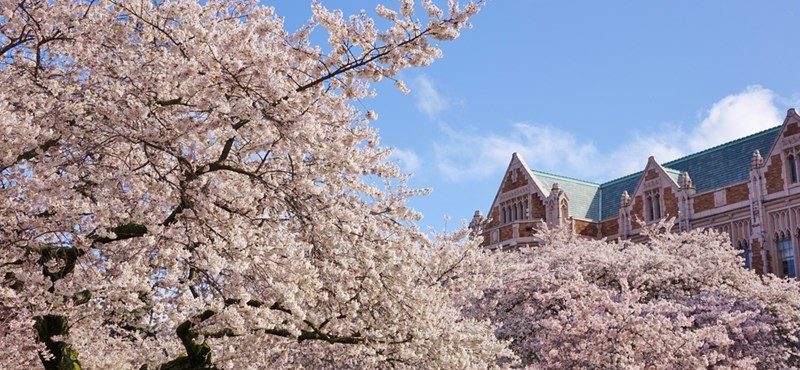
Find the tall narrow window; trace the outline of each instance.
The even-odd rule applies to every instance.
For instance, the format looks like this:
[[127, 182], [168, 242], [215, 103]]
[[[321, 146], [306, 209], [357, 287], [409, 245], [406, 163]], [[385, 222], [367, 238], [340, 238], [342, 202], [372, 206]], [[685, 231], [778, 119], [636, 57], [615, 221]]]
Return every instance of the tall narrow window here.
[[661, 215], [660, 200], [660, 194], [656, 193], [654, 197], [653, 203], [655, 209], [654, 213], [655, 215], [655, 219], [659, 219], [663, 216]]
[[789, 155], [788, 158], [788, 163], [790, 174], [791, 183], [797, 183], [798, 181], [798, 175], [795, 157], [793, 155]]
[[739, 245], [739, 249], [740, 249], [742, 253], [741, 254], [744, 260], [744, 267], [749, 270], [752, 269], [752, 259], [751, 252], [749, 247], [749, 243], [743, 240], [738, 243]]
[[781, 268], [782, 277], [789, 277], [794, 278], [796, 275], [793, 249], [792, 244], [791, 237], [781, 232], [781, 235], [778, 237], [777, 246], [778, 257]]
[[653, 221], [654, 219], [654, 211], [653, 200], [652, 196], [647, 195], [647, 212], [648, 218], [647, 216], [647, 221]]

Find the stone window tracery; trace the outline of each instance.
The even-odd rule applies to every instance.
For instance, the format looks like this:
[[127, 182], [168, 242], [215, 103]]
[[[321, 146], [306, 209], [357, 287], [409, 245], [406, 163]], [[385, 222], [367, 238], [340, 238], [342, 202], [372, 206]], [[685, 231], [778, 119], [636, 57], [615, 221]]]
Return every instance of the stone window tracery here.
[[784, 277], [796, 277], [795, 262], [795, 258], [793, 244], [793, 238], [791, 233], [790, 210], [781, 210], [770, 213], [771, 223], [773, 235], [773, 241], [775, 244], [775, 250], [777, 257], [777, 268], [775, 272]]
[[750, 244], [750, 235], [752, 231], [750, 225], [749, 219], [742, 219], [744, 220], [733, 221], [730, 235], [733, 245], [737, 247], [740, 252], [740, 256], [744, 259], [744, 267], [747, 269], [753, 269], [752, 260], [752, 252]]
[[741, 256], [743, 257], [744, 261], [744, 267], [749, 270], [753, 269], [752, 268], [752, 258], [749, 244], [747, 240], [740, 240], [738, 243], [738, 248], [741, 252]]
[[787, 232], [782, 231], [775, 233], [775, 239], [781, 273], [782, 277], [789, 277], [794, 278], [796, 275], [794, 259], [794, 255], [791, 235]]
[[530, 219], [530, 202], [527, 195], [523, 195], [503, 202], [500, 204], [501, 212], [501, 224], [506, 224], [518, 221]]
[[660, 189], [656, 189], [645, 192], [645, 204], [644, 206], [645, 218], [648, 223], [653, 222], [662, 218], [662, 212], [661, 202]]

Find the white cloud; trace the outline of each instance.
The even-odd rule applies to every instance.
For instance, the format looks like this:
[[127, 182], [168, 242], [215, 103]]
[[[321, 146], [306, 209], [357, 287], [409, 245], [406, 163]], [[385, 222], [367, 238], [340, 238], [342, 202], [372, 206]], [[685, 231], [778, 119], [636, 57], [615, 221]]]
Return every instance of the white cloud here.
[[531, 123], [517, 123], [505, 132], [488, 134], [463, 132], [442, 126], [447, 138], [445, 142], [434, 144], [434, 158], [441, 173], [449, 180], [456, 181], [493, 176], [505, 169], [514, 151], [521, 154], [531, 168], [594, 181], [605, 181], [642, 170], [649, 156], [654, 156], [661, 163], [766, 129], [782, 122], [774, 101], [779, 99], [772, 91], [759, 86], [750, 86], [740, 93], [727, 96], [713, 104], [697, 125], [685, 131], [679, 126], [664, 125], [648, 132], [637, 132], [628, 138], [619, 138], [626, 143], [609, 152], [599, 152], [592, 142], [555, 127]]
[[623, 144], [611, 152], [601, 155], [602, 170], [605, 174], [593, 179], [599, 181], [605, 181], [642, 170], [645, 166], [649, 156], [654, 156], [656, 160], [662, 163], [689, 154], [683, 146], [685, 135], [679, 127], [669, 126], [661, 126], [657, 132], [641, 133], [635, 133], [632, 138], [627, 138]]
[[414, 173], [418, 172], [421, 167], [421, 163], [419, 157], [414, 151], [410, 150], [405, 150], [397, 148], [392, 148], [391, 158], [399, 162], [399, 165], [403, 172], [410, 173]]
[[703, 120], [692, 132], [689, 138], [689, 150], [696, 151], [706, 149], [774, 126], [782, 120], [779, 110], [775, 105], [776, 95], [771, 90], [758, 86], [749, 86], [741, 93], [727, 96], [714, 104], [712, 106]]
[[440, 112], [449, 108], [450, 104], [449, 100], [441, 95], [436, 89], [432, 81], [427, 77], [423, 75], [416, 78], [413, 83], [414, 88], [412, 92], [416, 99], [416, 105], [419, 111], [425, 114], [432, 119]]
[[465, 133], [443, 127], [449, 138], [447, 142], [434, 144], [434, 154], [439, 169], [448, 179], [456, 181], [468, 178], [476, 178], [491, 175], [505, 168], [513, 151], [521, 154], [531, 166], [538, 169], [547, 168], [557, 168], [562, 165], [586, 168], [587, 159], [597, 156], [597, 149], [590, 143], [579, 143], [577, 139], [569, 133], [552, 127], [526, 123], [516, 123], [507, 133], [485, 135]]

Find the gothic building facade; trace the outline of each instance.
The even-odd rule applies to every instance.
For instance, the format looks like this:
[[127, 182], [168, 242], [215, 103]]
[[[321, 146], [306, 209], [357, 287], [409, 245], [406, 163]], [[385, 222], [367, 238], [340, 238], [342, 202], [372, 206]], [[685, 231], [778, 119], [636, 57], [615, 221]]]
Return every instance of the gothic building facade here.
[[796, 277], [800, 267], [800, 234], [800, 115], [790, 108], [782, 125], [672, 161], [661, 163], [651, 156], [642, 171], [599, 184], [532, 170], [518, 154], [514, 153], [486, 218], [477, 210], [470, 227], [481, 232], [486, 248], [510, 247], [538, 243], [536, 232], [543, 224], [569, 227], [577, 234], [591, 238], [639, 239], [642, 226], [667, 218], [675, 218], [675, 230], [713, 228], [728, 233], [734, 246], [741, 250], [747, 267], [759, 273], [772, 273], [779, 276]]

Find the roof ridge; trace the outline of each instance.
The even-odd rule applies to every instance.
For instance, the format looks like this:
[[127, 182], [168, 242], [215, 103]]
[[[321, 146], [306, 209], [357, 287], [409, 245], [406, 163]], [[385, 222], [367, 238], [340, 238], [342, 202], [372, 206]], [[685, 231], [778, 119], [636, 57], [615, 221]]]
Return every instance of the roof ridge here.
[[[663, 168], [675, 171], [680, 173], [680, 171], [670, 167], [674, 163], [694, 158], [703, 154], [706, 154], [743, 141], [751, 139], [755, 137], [767, 134], [775, 130], [779, 130], [783, 125], [777, 125], [777, 126], [766, 129], [737, 139], [714, 146], [710, 148], [706, 149], [677, 158], [660, 164]], [[601, 183], [600, 186], [603, 187], [617, 183], [642, 173], [642, 170]]]
[[639, 175], [640, 175], [645, 171], [641, 170], [643, 171], [639, 171], [626, 175], [616, 178], [600, 184], [601, 187], [603, 187], [614, 184], [620, 182], [624, 180], [628, 180], [628, 178], [633, 177]]
[[579, 179], [561, 175], [551, 173], [537, 170], [531, 170], [534, 174], [538, 174], [564, 180], [571, 181], [582, 184], [595, 186], [599, 188], [601, 184]]
[[759, 136], [764, 135], [772, 131], [779, 130], [783, 125], [779, 125], [740, 138], [727, 142], [693, 153], [687, 155], [661, 164], [664, 167], [668, 166], [677, 162], [678, 162], [694, 158], [698, 156], [722, 149], [731, 145], [739, 143], [753, 138]]

